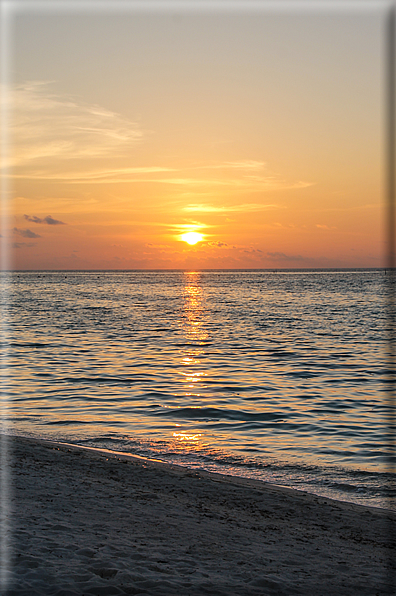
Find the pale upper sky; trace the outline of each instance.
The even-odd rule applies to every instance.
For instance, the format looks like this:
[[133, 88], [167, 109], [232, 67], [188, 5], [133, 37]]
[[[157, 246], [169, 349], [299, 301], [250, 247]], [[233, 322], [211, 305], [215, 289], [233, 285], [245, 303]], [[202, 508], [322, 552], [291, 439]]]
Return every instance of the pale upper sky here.
[[[9, 167], [10, 217], [2, 232], [4, 243], [10, 244], [10, 264], [15, 269], [100, 269], [342, 267], [383, 267], [386, 250], [384, 225], [386, 206], [384, 191], [385, 73], [384, 10], [375, 10], [261, 10], [195, 10], [136, 10], [131, 2], [121, 10], [31, 10], [26, 6], [11, 18], [9, 72], [11, 88], [8, 98], [13, 118], [10, 133]], [[179, 238], [188, 230], [202, 234], [202, 241], [192, 246]]]

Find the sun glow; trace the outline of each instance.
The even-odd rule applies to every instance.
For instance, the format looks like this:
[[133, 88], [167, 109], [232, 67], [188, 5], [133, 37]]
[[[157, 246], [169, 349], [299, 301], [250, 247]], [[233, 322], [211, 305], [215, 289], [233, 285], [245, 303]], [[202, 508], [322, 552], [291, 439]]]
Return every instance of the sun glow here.
[[189, 232], [182, 235], [181, 238], [183, 241], [191, 245], [194, 245], [199, 242], [203, 240], [203, 236], [200, 234], [196, 232]]

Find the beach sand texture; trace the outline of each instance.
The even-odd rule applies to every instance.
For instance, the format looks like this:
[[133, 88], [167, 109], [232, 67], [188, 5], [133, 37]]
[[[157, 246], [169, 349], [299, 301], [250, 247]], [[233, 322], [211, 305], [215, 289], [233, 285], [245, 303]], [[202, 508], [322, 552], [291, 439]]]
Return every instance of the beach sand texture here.
[[339, 502], [269, 485], [262, 482], [223, 476], [129, 457], [31, 439], [9, 437], [10, 502], [11, 508], [9, 548], [11, 571], [7, 596], [170, 595], [289, 595], [296, 594], [325, 596], [393, 594], [394, 563], [391, 532], [395, 516], [390, 512]]

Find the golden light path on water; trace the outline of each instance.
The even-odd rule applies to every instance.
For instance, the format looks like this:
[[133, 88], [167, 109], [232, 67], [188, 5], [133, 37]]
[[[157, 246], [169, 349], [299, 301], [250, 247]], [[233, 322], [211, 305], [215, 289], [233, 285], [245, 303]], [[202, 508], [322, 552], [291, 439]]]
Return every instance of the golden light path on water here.
[[[201, 317], [203, 305], [203, 289], [199, 283], [200, 279], [200, 274], [196, 272], [185, 272], [185, 284], [183, 292], [184, 301], [183, 306], [183, 326], [187, 342], [198, 343], [208, 339], [208, 334], [203, 327], [203, 322]], [[199, 392], [202, 381], [208, 374], [202, 370], [197, 370], [201, 363], [199, 356], [202, 350], [196, 348], [185, 351], [181, 359], [181, 375], [185, 376], [184, 383], [184, 395], [189, 401], [193, 398], [202, 398]], [[180, 449], [191, 451], [200, 451], [205, 445], [202, 439], [202, 434], [198, 433], [193, 434], [184, 429], [177, 432], [173, 432], [173, 437], [179, 445]], [[199, 408], [202, 406], [192, 404], [191, 408]], [[185, 373], [182, 368], [189, 368]], [[180, 424], [176, 423], [175, 426], [181, 428]]]

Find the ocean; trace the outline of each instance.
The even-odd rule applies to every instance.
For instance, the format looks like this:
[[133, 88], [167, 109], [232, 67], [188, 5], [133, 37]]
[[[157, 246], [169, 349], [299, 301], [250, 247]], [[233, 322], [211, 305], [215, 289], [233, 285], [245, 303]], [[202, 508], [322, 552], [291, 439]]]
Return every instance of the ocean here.
[[133, 454], [195, 468], [258, 479], [340, 500], [378, 507], [396, 508], [389, 422], [391, 405], [389, 394], [390, 366], [387, 307], [388, 284], [384, 270], [259, 270], [251, 271], [91, 271], [17, 272], [1, 274], [4, 297], [2, 332], [3, 416], [1, 432], [43, 438]]

